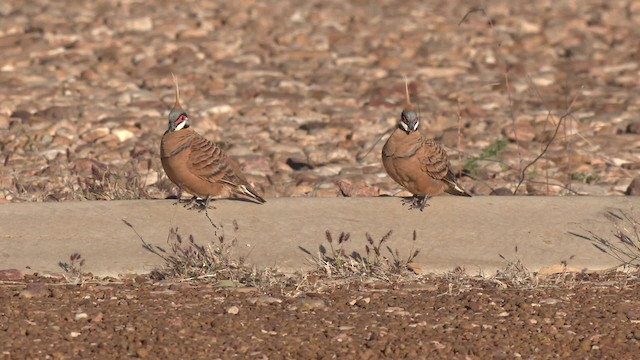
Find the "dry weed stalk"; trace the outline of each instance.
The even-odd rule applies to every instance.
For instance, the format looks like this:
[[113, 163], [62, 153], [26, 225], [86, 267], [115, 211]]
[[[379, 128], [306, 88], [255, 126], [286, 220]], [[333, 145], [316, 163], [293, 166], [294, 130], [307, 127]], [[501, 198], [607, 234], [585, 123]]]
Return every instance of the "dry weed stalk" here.
[[137, 163], [132, 161], [129, 165], [131, 169], [127, 170], [123, 168], [114, 169], [109, 166], [101, 167], [94, 164], [91, 167], [92, 176], [88, 177], [83, 177], [76, 174], [76, 184], [70, 184], [72, 189], [76, 190], [73, 195], [76, 200], [84, 199], [89, 200], [122, 200], [145, 199], [150, 197], [145, 189], [146, 183], [146, 175], [141, 175], [137, 169]]
[[534, 288], [538, 286], [539, 280], [537, 276], [527, 268], [517, 256], [518, 249], [515, 245], [516, 260], [511, 260], [500, 254], [497, 255], [506, 262], [505, 269], [499, 269], [492, 279], [498, 283], [501, 288]]
[[615, 240], [611, 240], [605, 236], [600, 235], [590, 230], [586, 230], [589, 235], [585, 235], [569, 232], [572, 235], [587, 240], [598, 250], [614, 258], [620, 262], [619, 267], [640, 271], [640, 222], [623, 210], [622, 209], [610, 210], [605, 214], [605, 218], [611, 222], [614, 229], [612, 233]]
[[[330, 231], [326, 229], [325, 238], [329, 245], [329, 252], [323, 245], [319, 245], [319, 251], [317, 255], [311, 254], [308, 250], [301, 248], [310, 258], [311, 263], [315, 265], [317, 271], [330, 277], [335, 278], [348, 279], [370, 277], [387, 281], [408, 273], [408, 265], [414, 261], [420, 251], [415, 249], [415, 243], [417, 239], [417, 232], [413, 231], [412, 247], [407, 258], [402, 258], [398, 249], [394, 250], [387, 244], [392, 234], [391, 230], [379, 239], [375, 241], [369, 233], [365, 233], [366, 243], [364, 248], [365, 256], [356, 251], [347, 254], [344, 246], [351, 238], [349, 233], [341, 232], [335, 241]], [[383, 255], [385, 249], [389, 256]]]
[[63, 275], [67, 282], [76, 285], [84, 283], [85, 279], [89, 275], [84, 273], [82, 269], [85, 263], [85, 259], [78, 253], [72, 253], [69, 258], [69, 262], [64, 262], [62, 261], [58, 262], [58, 266], [64, 270]]
[[214, 223], [207, 212], [205, 213], [213, 229], [213, 239], [204, 245], [198, 243], [192, 234], [185, 238], [180, 233], [177, 227], [171, 228], [167, 237], [168, 249], [146, 242], [130, 223], [123, 219], [121, 220], [134, 231], [142, 243], [142, 247], [165, 261], [163, 268], [157, 269], [152, 272], [152, 276], [157, 279], [169, 279], [173, 278], [183, 281], [199, 280], [216, 281], [220, 287], [239, 286], [269, 287], [274, 285], [278, 276], [275, 270], [269, 269], [260, 270], [247, 266], [244, 256], [234, 254], [238, 246], [237, 233], [239, 229], [238, 223], [234, 220], [232, 224], [234, 235], [229, 238], [226, 233], [223, 225]]

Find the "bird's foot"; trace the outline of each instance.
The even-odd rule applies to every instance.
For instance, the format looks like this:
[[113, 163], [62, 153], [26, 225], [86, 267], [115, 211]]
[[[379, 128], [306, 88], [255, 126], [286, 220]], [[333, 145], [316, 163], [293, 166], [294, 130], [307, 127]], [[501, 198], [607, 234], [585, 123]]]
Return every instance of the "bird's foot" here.
[[408, 210], [418, 209], [422, 212], [426, 206], [427, 208], [429, 205], [427, 201], [430, 198], [427, 196], [415, 196], [415, 195], [409, 198], [404, 198], [402, 202], [403, 206], [408, 204]]
[[211, 200], [212, 200], [210, 196], [205, 197], [204, 199], [200, 198], [194, 198], [192, 203], [188, 204], [189, 206], [189, 210], [198, 210], [198, 212], [202, 212], [204, 211], [206, 212], [210, 205], [212, 209], [213, 209], [217, 208], [215, 206], [211, 205]]
[[177, 201], [173, 203], [173, 207], [174, 206], [181, 204], [184, 204], [184, 207], [186, 207], [191, 204], [194, 200], [195, 197], [188, 200], [182, 198], [178, 196], [176, 200]]
[[[188, 209], [189, 210], [198, 210], [198, 212], [206, 211], [209, 208], [211, 200], [211, 197], [207, 196], [207, 197], [203, 199], [196, 196], [194, 196], [189, 200], [179, 200], [179, 202], [185, 202], [184, 207]], [[212, 208], [215, 209], [215, 207], [211, 205]]]

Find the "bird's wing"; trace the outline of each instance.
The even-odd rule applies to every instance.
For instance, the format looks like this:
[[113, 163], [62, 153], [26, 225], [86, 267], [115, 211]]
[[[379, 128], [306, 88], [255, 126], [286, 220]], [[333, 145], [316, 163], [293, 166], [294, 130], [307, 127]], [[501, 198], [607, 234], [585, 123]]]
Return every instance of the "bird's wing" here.
[[235, 185], [239, 185], [245, 180], [241, 176], [235, 173], [230, 159], [222, 149], [216, 144], [200, 135], [196, 135], [191, 142], [190, 147], [189, 162], [188, 166], [191, 173], [209, 182], [223, 182]]
[[240, 169], [239, 165], [224, 152], [218, 145], [207, 139], [197, 134], [191, 144], [189, 160], [189, 168], [191, 173], [207, 181], [214, 183], [216, 182], [225, 184], [240, 193], [255, 199], [261, 202], [266, 202], [250, 184]]
[[447, 183], [448, 187], [445, 191], [451, 194], [461, 196], [472, 196], [462, 188], [457, 182], [455, 175], [451, 170], [450, 164], [446, 153], [443, 147], [433, 139], [427, 139], [418, 154], [421, 158], [422, 170], [434, 179], [440, 180]]
[[448, 174], [450, 174], [448, 156], [442, 146], [432, 139], [426, 139], [421, 147], [415, 155], [419, 157], [419, 161], [421, 165], [421, 170], [434, 179], [439, 180], [447, 181]]

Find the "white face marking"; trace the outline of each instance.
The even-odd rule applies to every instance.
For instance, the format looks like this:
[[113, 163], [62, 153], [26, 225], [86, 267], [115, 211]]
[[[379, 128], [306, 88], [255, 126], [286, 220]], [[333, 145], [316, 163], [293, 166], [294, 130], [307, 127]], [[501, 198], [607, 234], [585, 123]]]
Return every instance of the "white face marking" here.
[[412, 130], [413, 131], [417, 131], [419, 125], [419, 121], [417, 119]]
[[406, 132], [410, 131], [409, 130], [408, 126], [404, 121], [400, 121], [400, 125], [402, 129]]
[[184, 120], [175, 127], [174, 131], [177, 131], [183, 129], [186, 125], [188, 120], [186, 119]]

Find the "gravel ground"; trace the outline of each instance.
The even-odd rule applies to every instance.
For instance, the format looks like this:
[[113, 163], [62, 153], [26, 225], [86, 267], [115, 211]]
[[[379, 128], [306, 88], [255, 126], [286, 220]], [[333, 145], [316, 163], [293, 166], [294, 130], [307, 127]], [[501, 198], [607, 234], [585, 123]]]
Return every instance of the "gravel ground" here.
[[[167, 127], [167, 112], [173, 101], [171, 71], [180, 76], [184, 104], [198, 132], [222, 144], [239, 160], [252, 182], [268, 196], [346, 196], [396, 194], [402, 189], [385, 175], [379, 157], [381, 142], [363, 161], [357, 161], [397, 119], [403, 103], [403, 75], [407, 76], [423, 118], [423, 131], [442, 140], [448, 148], [455, 167], [465, 169], [461, 185], [476, 195], [498, 193], [622, 195], [638, 172], [640, 139], [638, 63], [640, 2], [581, 0], [521, 2], [494, 1], [483, 11], [468, 13], [476, 4], [462, 1], [264, 1], [95, 1], [4, 1], [0, 7], [0, 179], [0, 198], [3, 202], [93, 199], [164, 198], [177, 192], [160, 168], [158, 140]], [[542, 157], [525, 169], [548, 146]]]
[[394, 284], [371, 282], [364, 284], [330, 285], [308, 292], [290, 288], [259, 291], [253, 288], [222, 289], [206, 284], [174, 283], [154, 284], [144, 277], [118, 282], [86, 283], [81, 286], [30, 276], [17, 283], [0, 285], [0, 331], [3, 341], [3, 359], [126, 358], [233, 358], [280, 359], [341, 358], [350, 359], [401, 358], [468, 358], [472, 359], [513, 358], [541, 359], [548, 358], [635, 358], [640, 345], [640, 284], [636, 278], [572, 275], [527, 289], [510, 286], [500, 282], [450, 275]]

